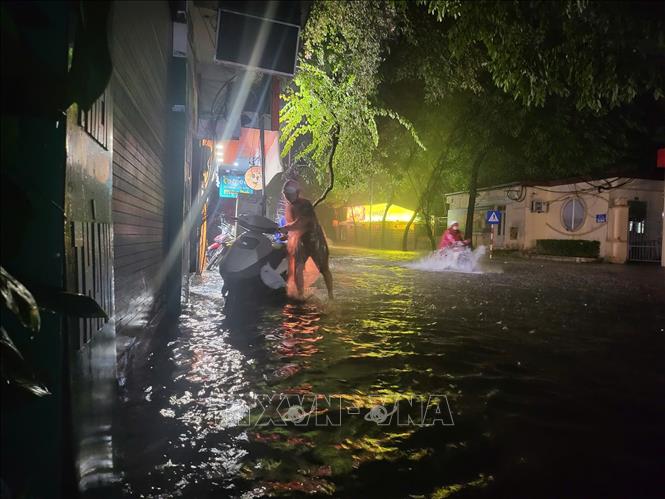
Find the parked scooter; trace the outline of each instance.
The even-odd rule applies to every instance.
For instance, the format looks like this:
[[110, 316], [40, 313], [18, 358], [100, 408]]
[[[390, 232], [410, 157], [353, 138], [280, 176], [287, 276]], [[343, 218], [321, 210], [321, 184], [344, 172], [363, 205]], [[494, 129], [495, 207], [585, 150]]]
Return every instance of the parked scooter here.
[[278, 225], [265, 217], [257, 215], [244, 215], [237, 218], [238, 225], [247, 231], [237, 237], [222, 257], [219, 267], [220, 274], [224, 281], [222, 292], [225, 298], [225, 309], [233, 308], [239, 301], [262, 299], [285, 295], [287, 263], [286, 244], [281, 241], [276, 241], [270, 236], [280, 231]]
[[207, 262], [206, 269], [210, 270], [216, 267], [225, 253], [229, 248], [233, 241], [233, 239], [231, 227], [224, 223], [218, 227], [222, 232], [214, 238], [213, 243], [208, 246], [206, 254], [206, 258]]

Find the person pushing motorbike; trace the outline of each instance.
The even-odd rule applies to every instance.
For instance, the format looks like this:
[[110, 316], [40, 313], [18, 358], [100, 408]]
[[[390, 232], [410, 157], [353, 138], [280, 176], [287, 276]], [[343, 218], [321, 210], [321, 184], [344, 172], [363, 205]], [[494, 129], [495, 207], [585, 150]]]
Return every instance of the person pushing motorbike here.
[[329, 269], [329, 252], [325, 236], [316, 216], [312, 203], [307, 199], [300, 197], [300, 187], [297, 181], [289, 180], [283, 185], [283, 194], [287, 201], [285, 216], [287, 223], [279, 229], [288, 233], [287, 249], [289, 262], [289, 279], [294, 279], [299, 299], [303, 297], [304, 289], [304, 278], [303, 274], [306, 261], [310, 256], [324, 278], [329, 298], [333, 299], [333, 288], [332, 275]]

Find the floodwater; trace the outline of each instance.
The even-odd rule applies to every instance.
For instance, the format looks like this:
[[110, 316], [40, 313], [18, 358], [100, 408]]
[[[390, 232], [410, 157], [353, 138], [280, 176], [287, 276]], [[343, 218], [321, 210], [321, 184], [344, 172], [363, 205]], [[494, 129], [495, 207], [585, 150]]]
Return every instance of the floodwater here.
[[434, 251], [417, 260], [408, 263], [404, 266], [411, 269], [429, 271], [453, 271], [469, 273], [470, 272], [476, 272], [480, 273], [493, 271], [497, 269], [483, 264], [483, 258], [486, 253], [486, 246], [480, 246], [473, 250], [466, 247], [451, 248], [441, 251]]
[[[219, 276], [210, 272], [192, 286], [191, 303], [175, 326], [157, 331], [147, 355], [128, 372], [127, 388], [121, 395], [114, 439], [125, 497], [261, 497], [265, 496], [402, 497], [618, 498], [661, 497], [665, 486], [665, 272], [654, 266], [613, 266], [496, 259], [485, 265], [486, 273], [427, 272], [404, 266], [417, 255], [363, 250], [332, 251], [336, 301], [328, 305], [321, 287], [308, 302], [255, 309], [231, 321], [223, 315]], [[433, 400], [439, 419], [419, 419], [413, 411], [420, 401]], [[266, 401], [265, 394], [287, 394], [289, 405], [278, 407]]]

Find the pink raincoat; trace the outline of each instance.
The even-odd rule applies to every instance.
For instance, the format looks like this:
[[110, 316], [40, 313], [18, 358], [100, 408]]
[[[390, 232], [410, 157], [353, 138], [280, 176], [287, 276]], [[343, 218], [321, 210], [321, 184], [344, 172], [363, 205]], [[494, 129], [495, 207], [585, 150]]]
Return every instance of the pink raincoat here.
[[457, 242], [462, 240], [462, 236], [460, 230], [455, 230], [449, 227], [443, 234], [438, 245], [438, 249], [443, 249], [453, 245]]

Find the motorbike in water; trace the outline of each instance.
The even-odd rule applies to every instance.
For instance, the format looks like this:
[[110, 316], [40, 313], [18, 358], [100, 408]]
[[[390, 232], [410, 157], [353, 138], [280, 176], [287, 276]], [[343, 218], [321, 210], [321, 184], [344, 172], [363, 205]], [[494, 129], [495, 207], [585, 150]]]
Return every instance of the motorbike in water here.
[[449, 268], [470, 272], [473, 268], [472, 252], [468, 243], [459, 241], [438, 251], [439, 255], [449, 264]]
[[262, 301], [286, 297], [286, 283], [287, 259], [286, 244], [272, 236], [279, 232], [279, 226], [268, 218], [257, 215], [244, 215], [237, 218], [237, 225], [247, 230], [236, 238], [221, 258], [219, 265], [219, 271], [223, 281], [222, 293], [225, 298], [225, 311], [232, 310], [239, 303]]
[[208, 246], [206, 254], [207, 265], [206, 266], [206, 270], [212, 270], [217, 266], [226, 252], [227, 252], [233, 241], [232, 231], [229, 225], [223, 224], [218, 227], [222, 231], [214, 239], [212, 243]]
[[429, 255], [419, 261], [407, 264], [408, 267], [420, 270], [433, 271], [452, 271], [470, 273], [478, 271], [478, 263], [480, 259], [485, 253], [485, 246], [480, 246], [474, 250], [471, 250], [470, 245], [461, 241], [459, 241], [451, 245], [433, 252]]
[[450, 270], [464, 272], [473, 272], [477, 271], [478, 263], [479, 259], [485, 254], [485, 246], [480, 246], [473, 251], [468, 242], [458, 241], [453, 244], [437, 251], [444, 270]]

